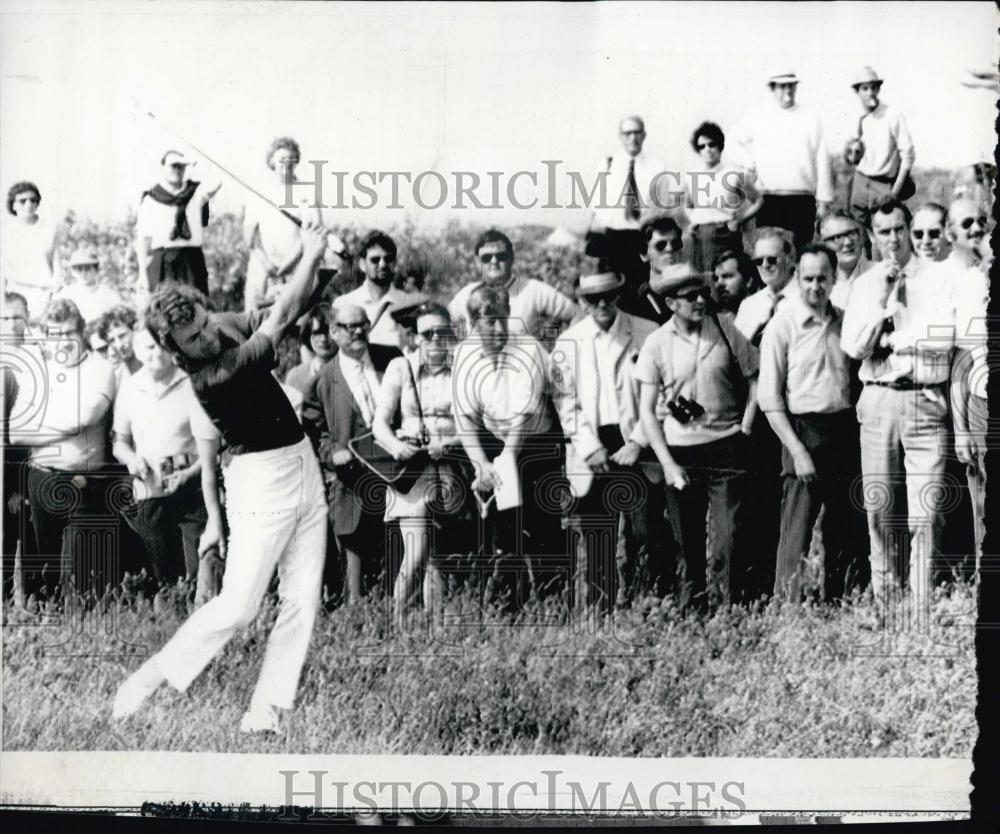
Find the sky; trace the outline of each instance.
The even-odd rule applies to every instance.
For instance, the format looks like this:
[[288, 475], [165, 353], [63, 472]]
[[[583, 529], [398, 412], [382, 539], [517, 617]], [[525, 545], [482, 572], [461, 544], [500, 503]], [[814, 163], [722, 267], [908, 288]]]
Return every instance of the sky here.
[[[617, 126], [622, 115], [641, 113], [647, 125], [647, 147], [672, 168], [690, 166], [689, 132], [705, 118], [732, 127], [745, 111], [765, 99], [767, 70], [776, 63], [791, 65], [800, 77], [799, 102], [817, 109], [838, 154], [857, 105], [847, 78], [861, 64], [872, 64], [885, 80], [882, 99], [903, 110], [915, 140], [918, 166], [955, 167], [993, 156], [995, 101], [988, 93], [959, 85], [966, 68], [996, 67], [998, 14], [992, 2], [815, 3], [365, 4], [270, 2], [0, 2], [0, 182], [33, 179], [43, 192], [42, 213], [56, 219], [68, 209], [99, 220], [123, 218], [157, 176], [159, 156], [170, 146], [187, 150], [178, 133], [252, 185], [267, 183], [263, 154], [277, 134], [297, 137], [306, 160], [327, 160], [324, 171], [361, 171], [469, 171], [544, 172], [543, 159], [591, 175], [618, 145]], [[469, 209], [459, 214], [478, 223], [587, 224], [582, 210], [519, 211], [509, 206], [501, 210]], [[402, 183], [407, 208], [346, 212], [360, 225], [440, 222], [453, 211], [419, 209]], [[215, 208], [238, 211], [249, 195], [224, 174]], [[325, 201], [336, 180], [324, 177]], [[428, 184], [424, 199], [432, 202], [437, 189]]]

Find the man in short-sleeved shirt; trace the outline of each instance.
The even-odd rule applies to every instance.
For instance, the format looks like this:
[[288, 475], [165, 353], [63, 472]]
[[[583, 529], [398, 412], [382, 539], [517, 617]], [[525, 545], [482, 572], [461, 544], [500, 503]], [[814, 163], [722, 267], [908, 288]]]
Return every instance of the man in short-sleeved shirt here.
[[802, 592], [802, 572], [808, 555], [814, 524], [823, 506], [823, 540], [825, 555], [825, 596], [829, 600], [844, 596], [853, 561], [864, 547], [864, 518], [851, 507], [851, 485], [860, 473], [860, 452], [857, 421], [850, 400], [850, 363], [840, 346], [841, 312], [828, 300], [836, 271], [836, 254], [826, 246], [808, 245], [799, 258], [798, 275], [799, 293], [777, 312], [762, 337], [757, 401], [782, 443], [783, 495], [774, 594], [798, 602]]
[[[738, 436], [747, 429], [751, 413], [749, 403], [757, 370], [757, 352], [726, 318], [708, 317], [706, 307], [709, 292], [704, 275], [692, 271], [689, 265], [682, 264], [664, 271], [655, 290], [665, 297], [673, 317], [645, 340], [633, 376], [642, 383], [640, 414], [645, 433], [664, 470], [668, 491], [668, 514], [679, 551], [679, 571], [682, 603], [703, 607], [727, 604], [730, 598], [730, 565], [735, 542], [734, 517], [739, 510], [741, 485], [738, 458]], [[706, 553], [705, 506], [708, 502], [711, 551]], [[658, 419], [657, 399], [662, 398], [666, 405], [666, 419]], [[706, 583], [706, 570], [712, 575]]]

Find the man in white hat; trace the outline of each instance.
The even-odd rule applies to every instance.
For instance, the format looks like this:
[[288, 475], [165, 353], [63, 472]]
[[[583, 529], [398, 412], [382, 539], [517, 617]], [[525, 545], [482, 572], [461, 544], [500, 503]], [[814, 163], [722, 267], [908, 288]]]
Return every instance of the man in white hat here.
[[[569, 521], [578, 533], [574, 591], [577, 603], [595, 602], [605, 609], [626, 598], [638, 567], [648, 562], [649, 530], [663, 514], [662, 472], [650, 455], [648, 463], [640, 464], [640, 453], [647, 444], [638, 414], [639, 384], [632, 374], [642, 344], [657, 327], [654, 322], [618, 310], [617, 303], [626, 280], [615, 272], [581, 276], [577, 294], [586, 316], [562, 334], [551, 355], [553, 397], [567, 440], [566, 472], [576, 504]], [[619, 522], [624, 515], [625, 558], [615, 567]], [[608, 498], [621, 489], [633, 497], [627, 507]], [[636, 477], [639, 468], [645, 477]]]
[[799, 105], [796, 100], [799, 78], [789, 67], [773, 69], [766, 79], [772, 99], [747, 114], [734, 130], [735, 148], [743, 157], [742, 164], [756, 175], [757, 188], [763, 196], [763, 203], [756, 217], [759, 226], [778, 226], [793, 232], [797, 250], [813, 239], [816, 218], [825, 214], [834, 197], [830, 162], [821, 123], [816, 113]]
[[[678, 548], [679, 599], [682, 605], [692, 604], [703, 610], [730, 603], [730, 569], [735, 543], [735, 518], [739, 511], [743, 480], [739, 460], [740, 435], [748, 433], [758, 365], [757, 352], [727, 318], [709, 314], [707, 278], [684, 263], [664, 271], [651, 282], [653, 290], [664, 296], [674, 315], [645, 340], [633, 374], [642, 383], [639, 406], [642, 428], [663, 469], [667, 487], [667, 511]], [[661, 398], [666, 410], [657, 409]], [[706, 549], [706, 532], [711, 550]]]
[[905, 118], [900, 111], [880, 101], [880, 93], [883, 81], [871, 66], [862, 66], [851, 78], [851, 86], [857, 95], [861, 105], [861, 113], [845, 151], [848, 161], [856, 165], [851, 189], [850, 208], [859, 221], [870, 229], [872, 212], [889, 199], [906, 200], [913, 196], [915, 190], [913, 182], [909, 175], [914, 163], [915, 149]]
[[69, 266], [72, 282], [66, 284], [55, 296], [72, 301], [83, 317], [85, 324], [89, 326], [97, 322], [108, 312], [116, 306], [123, 304], [123, 300], [116, 290], [101, 282], [98, 256], [92, 248], [84, 247], [74, 252], [69, 261]]

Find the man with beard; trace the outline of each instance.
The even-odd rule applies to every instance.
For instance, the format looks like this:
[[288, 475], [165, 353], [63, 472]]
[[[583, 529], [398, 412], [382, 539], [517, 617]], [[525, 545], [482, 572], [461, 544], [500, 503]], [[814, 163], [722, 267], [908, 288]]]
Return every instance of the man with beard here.
[[483, 286], [505, 289], [510, 307], [509, 331], [514, 335], [525, 334], [540, 340], [546, 335], [542, 332], [546, 319], [555, 319], [560, 329], [574, 319], [578, 308], [570, 298], [543, 281], [514, 275], [514, 251], [512, 241], [497, 229], [488, 229], [478, 239], [474, 248], [480, 268], [480, 281], [468, 284], [460, 289], [447, 307], [460, 338], [471, 331], [468, 312], [468, 301], [476, 289]]
[[713, 299], [719, 309], [719, 313], [735, 317], [740, 305], [744, 299], [761, 288], [761, 281], [757, 269], [748, 254], [740, 250], [725, 250], [719, 253], [714, 260], [712, 274]]

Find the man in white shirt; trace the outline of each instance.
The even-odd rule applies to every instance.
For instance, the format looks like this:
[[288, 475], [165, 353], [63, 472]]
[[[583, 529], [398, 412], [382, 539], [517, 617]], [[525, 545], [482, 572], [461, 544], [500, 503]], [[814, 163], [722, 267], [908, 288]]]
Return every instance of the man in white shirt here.
[[864, 254], [864, 232], [858, 221], [842, 209], [833, 209], [820, 221], [820, 236], [823, 242], [832, 248], [837, 256], [836, 276], [829, 300], [842, 311], [846, 308], [850, 293], [854, 280], [871, 266], [871, 262]]
[[69, 266], [73, 282], [63, 286], [54, 297], [71, 301], [83, 317], [86, 325], [96, 325], [107, 312], [124, 302], [116, 290], [101, 282], [98, 256], [91, 247], [84, 247], [73, 253], [69, 262]]
[[796, 96], [799, 79], [791, 69], [782, 67], [774, 70], [767, 78], [772, 100], [747, 114], [734, 130], [734, 138], [744, 157], [741, 161], [756, 177], [756, 185], [764, 201], [756, 217], [758, 226], [778, 226], [793, 232], [796, 251], [812, 240], [817, 216], [823, 217], [834, 197], [830, 162], [822, 127], [817, 114], [796, 104]]
[[[577, 504], [569, 519], [578, 532], [574, 590], [577, 604], [598, 603], [603, 610], [632, 596], [640, 570], [660, 571], [661, 565], [648, 564], [649, 532], [663, 516], [662, 471], [651, 456], [645, 464], [638, 462], [646, 441], [638, 415], [639, 384], [631, 374], [644, 340], [657, 329], [655, 323], [618, 310], [616, 303], [625, 282], [623, 277], [612, 273], [582, 276], [577, 293], [587, 316], [569, 328], [558, 341], [552, 355], [553, 398], [567, 439], [566, 473]], [[609, 496], [620, 489], [630, 496], [628, 502], [609, 500]], [[619, 518], [624, 520], [624, 548], [618, 549]]]
[[909, 588], [919, 616], [927, 615], [935, 559], [939, 556], [943, 514], [945, 455], [948, 439], [946, 391], [955, 339], [955, 283], [953, 272], [943, 264], [913, 258], [909, 231], [911, 215], [904, 204], [892, 201], [879, 207], [873, 215], [874, 240], [883, 259], [856, 280], [843, 321], [841, 343], [846, 354], [862, 361], [859, 376], [864, 385], [857, 407], [861, 428], [863, 491], [868, 518], [873, 592], [880, 607], [900, 594], [903, 581], [896, 568], [903, 531], [910, 534]]
[[986, 236], [988, 221], [987, 212], [965, 197], [952, 201], [948, 209], [946, 234], [952, 249], [945, 262], [952, 266], [963, 270], [978, 266], [980, 259], [980, 247]]
[[399, 326], [389, 313], [389, 307], [407, 300], [407, 294], [392, 286], [397, 258], [397, 247], [392, 238], [383, 232], [375, 230], [366, 235], [359, 245], [358, 257], [364, 277], [363, 283], [354, 290], [337, 297], [333, 303], [335, 311], [349, 305], [359, 306], [366, 314], [370, 327], [367, 337], [368, 343], [398, 348], [400, 335]]
[[735, 319], [735, 326], [756, 348], [759, 344], [765, 327], [783, 300], [798, 293], [797, 283], [793, 282], [795, 253], [788, 235], [782, 228], [766, 227], [758, 231], [754, 242], [752, 260], [757, 269], [764, 286], [741, 303]]
[[941, 261], [949, 255], [946, 234], [946, 227], [948, 216], [948, 210], [942, 205], [932, 201], [926, 201], [914, 212], [911, 227], [911, 239], [913, 252], [916, 257], [933, 261]]
[[847, 155], [850, 162], [856, 162], [851, 188], [850, 207], [853, 214], [865, 227], [870, 227], [872, 212], [889, 199], [906, 200], [913, 196], [916, 187], [909, 175], [915, 161], [915, 150], [905, 118], [898, 110], [880, 101], [880, 92], [884, 82], [870, 66], [864, 66], [852, 76], [851, 85], [860, 100], [862, 111], [854, 136], [848, 143]]
[[543, 332], [546, 320], [555, 319], [559, 328], [573, 320], [579, 310], [573, 300], [543, 281], [513, 275], [514, 251], [512, 242], [505, 234], [495, 229], [488, 229], [480, 236], [475, 245], [476, 256], [480, 266], [480, 280], [466, 285], [459, 290], [447, 307], [460, 338], [471, 331], [467, 304], [474, 291], [481, 286], [503, 288], [507, 293], [510, 309], [509, 332], [515, 335], [526, 334], [541, 341], [547, 334]]

